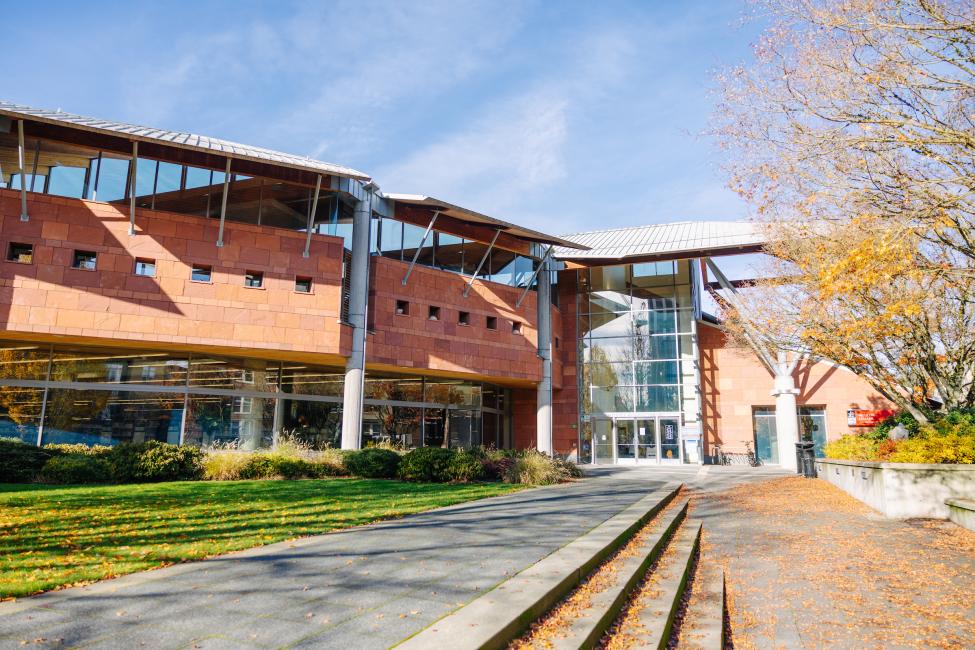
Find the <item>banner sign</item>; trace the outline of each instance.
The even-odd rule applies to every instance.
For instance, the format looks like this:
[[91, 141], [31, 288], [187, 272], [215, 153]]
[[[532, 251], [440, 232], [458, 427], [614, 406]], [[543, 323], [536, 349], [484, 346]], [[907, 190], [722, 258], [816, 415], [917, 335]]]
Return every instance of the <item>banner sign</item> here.
[[872, 427], [878, 425], [884, 420], [894, 415], [896, 411], [889, 409], [870, 410], [866, 409], [848, 409], [847, 414], [848, 426], [855, 427]]

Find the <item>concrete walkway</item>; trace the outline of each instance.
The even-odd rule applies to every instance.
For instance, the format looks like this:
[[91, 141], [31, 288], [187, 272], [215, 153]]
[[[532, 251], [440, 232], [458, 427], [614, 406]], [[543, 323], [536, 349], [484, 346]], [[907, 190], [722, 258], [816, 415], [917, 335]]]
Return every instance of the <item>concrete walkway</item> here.
[[709, 488], [692, 501], [693, 516], [704, 522], [703, 564], [723, 566], [727, 574], [734, 648], [972, 648], [975, 638], [975, 533], [948, 522], [927, 520], [900, 521], [887, 519], [823, 480], [794, 477], [718, 491]]
[[[277, 648], [282, 647], [385, 648], [407, 637], [572, 540], [675, 477], [675, 473], [646, 471], [616, 472], [572, 484], [538, 489], [449, 507], [393, 521], [261, 548], [0, 604], [0, 647], [151, 648]], [[697, 468], [680, 469], [684, 478], [694, 476]]]

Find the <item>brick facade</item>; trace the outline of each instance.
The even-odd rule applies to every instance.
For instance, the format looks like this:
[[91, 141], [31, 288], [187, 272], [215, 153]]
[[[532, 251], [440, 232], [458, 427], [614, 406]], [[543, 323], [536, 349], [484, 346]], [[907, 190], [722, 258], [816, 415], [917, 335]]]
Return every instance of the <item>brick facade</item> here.
[[[29, 222], [20, 221], [19, 193], [0, 189], [0, 243], [5, 257], [10, 242], [33, 244], [33, 261], [29, 264], [5, 261], [0, 264], [0, 299], [5, 335], [40, 340], [66, 336], [78, 341], [128, 345], [138, 342], [170, 348], [203, 349], [233, 353], [258, 350], [265, 356], [299, 357], [324, 362], [340, 362], [350, 346], [347, 328], [338, 323], [342, 268], [342, 239], [314, 235], [309, 258], [303, 258], [304, 233], [226, 222], [223, 248], [216, 246], [218, 221], [158, 211], [136, 210], [136, 235], [129, 235], [128, 207], [31, 193], [28, 202]], [[71, 268], [76, 249], [98, 254], [95, 271]], [[155, 261], [155, 277], [138, 276], [133, 271], [138, 257]], [[210, 283], [190, 281], [191, 266], [196, 264], [212, 267]], [[262, 288], [244, 287], [244, 274], [250, 270], [264, 274]], [[295, 276], [312, 277], [312, 293], [295, 292]]]
[[[719, 327], [699, 322], [698, 332], [701, 360], [703, 429], [706, 455], [713, 444], [720, 443], [729, 451], [744, 451], [746, 442], [753, 440], [752, 409], [759, 406], [774, 407], [775, 399], [771, 395], [774, 378], [748, 348], [732, 347]], [[864, 381], [848, 370], [828, 363], [802, 363], [796, 370], [796, 385], [800, 392], [797, 398], [798, 406], [826, 407], [827, 437], [832, 440], [857, 430], [847, 425], [846, 409], [891, 409], [890, 404]]]

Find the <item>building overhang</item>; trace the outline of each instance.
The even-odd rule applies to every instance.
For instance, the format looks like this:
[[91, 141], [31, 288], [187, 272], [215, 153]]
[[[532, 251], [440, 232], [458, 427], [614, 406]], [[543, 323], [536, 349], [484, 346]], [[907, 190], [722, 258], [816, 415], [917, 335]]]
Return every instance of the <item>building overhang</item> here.
[[567, 239], [543, 233], [480, 213], [436, 198], [423, 195], [396, 193], [384, 193], [382, 197], [395, 203], [395, 219], [425, 227], [429, 222], [433, 214], [437, 212], [436, 230], [484, 243], [490, 243], [497, 234], [495, 246], [528, 255], [532, 244], [550, 245], [571, 250], [585, 250], [586, 246]]
[[133, 142], [138, 142], [140, 155], [167, 162], [202, 167], [222, 172], [228, 159], [232, 160], [235, 173], [270, 178], [292, 183], [314, 186], [319, 175], [323, 177], [361, 181], [369, 181], [370, 176], [351, 168], [272, 150], [194, 134], [147, 127], [31, 107], [0, 100], [0, 133], [10, 133], [12, 121], [24, 120], [26, 136], [43, 138], [130, 156]]

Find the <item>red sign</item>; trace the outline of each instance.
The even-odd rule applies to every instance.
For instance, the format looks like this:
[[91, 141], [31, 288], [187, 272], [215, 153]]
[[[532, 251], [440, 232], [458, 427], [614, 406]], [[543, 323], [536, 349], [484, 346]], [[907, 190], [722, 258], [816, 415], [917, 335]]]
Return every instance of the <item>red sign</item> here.
[[878, 425], [884, 420], [894, 415], [896, 411], [888, 409], [873, 410], [861, 409], [849, 409], [847, 412], [848, 422], [848, 426], [859, 427], [872, 427]]

